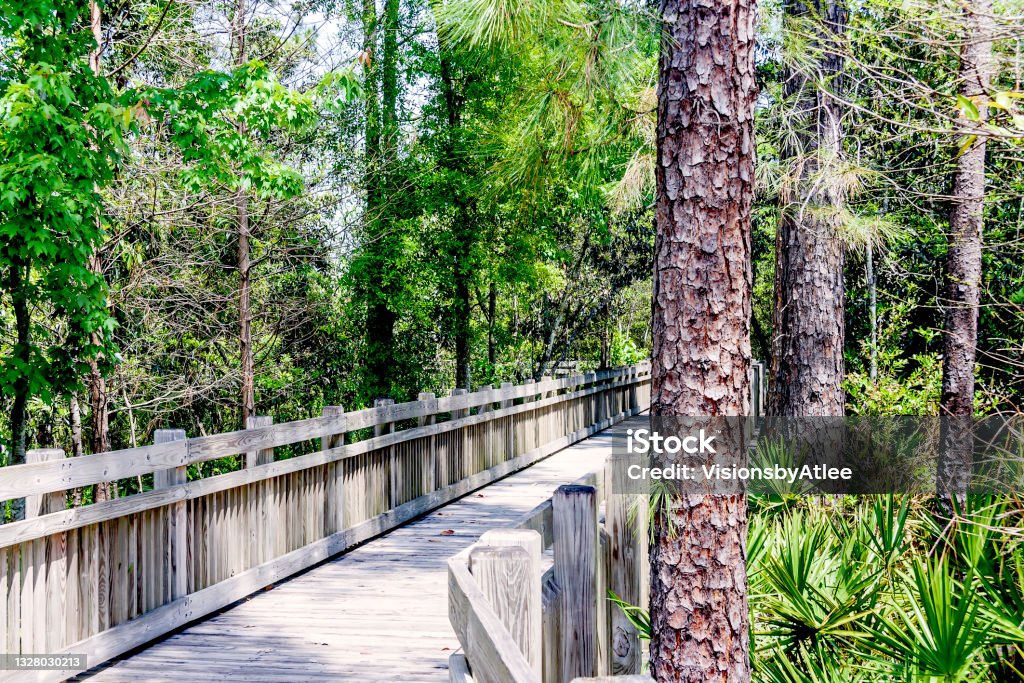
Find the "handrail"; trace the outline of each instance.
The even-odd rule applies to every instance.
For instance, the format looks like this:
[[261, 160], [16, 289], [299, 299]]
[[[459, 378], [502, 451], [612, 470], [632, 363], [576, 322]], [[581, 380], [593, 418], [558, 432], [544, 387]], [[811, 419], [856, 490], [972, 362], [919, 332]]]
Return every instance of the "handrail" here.
[[[183, 432], [157, 434], [166, 442], [140, 448], [65, 459], [60, 451], [33, 452], [39, 461], [0, 469], [0, 498], [32, 496], [28, 519], [0, 526], [0, 651], [11, 653], [87, 653], [93, 667], [513, 472], [646, 408], [649, 400], [650, 365], [641, 365], [437, 398], [423, 393], [420, 400], [346, 412], [335, 406], [321, 417], [196, 438], [183, 438]], [[65, 508], [68, 488], [153, 473], [155, 489], [78, 508]], [[239, 470], [187, 482], [185, 466], [221, 457], [256, 452]], [[59, 680], [80, 673], [80, 668], [53, 672], [0, 672], [0, 680]], [[273, 448], [319, 438], [319, 451], [275, 462]], [[345, 435], [372, 427], [375, 435], [347, 444]], [[417, 422], [393, 431], [396, 422]]]

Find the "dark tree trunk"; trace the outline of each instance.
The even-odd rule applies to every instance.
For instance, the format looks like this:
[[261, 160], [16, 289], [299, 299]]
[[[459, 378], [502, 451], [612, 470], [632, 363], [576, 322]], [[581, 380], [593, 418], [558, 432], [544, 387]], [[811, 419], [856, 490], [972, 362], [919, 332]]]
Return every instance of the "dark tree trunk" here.
[[[455, 190], [452, 199], [456, 206], [454, 231], [455, 237], [454, 269], [453, 273], [454, 295], [452, 310], [453, 330], [455, 343], [456, 387], [471, 390], [471, 352], [472, 318], [471, 295], [474, 265], [473, 261], [474, 233], [472, 224], [473, 212], [470, 198]], [[439, 36], [441, 90], [445, 101], [448, 128], [443, 161], [444, 166], [453, 171], [459, 171], [463, 160], [458, 156], [457, 141], [461, 124], [462, 99], [457, 91], [451, 64], [443, 38]]]
[[363, 0], [365, 74], [364, 85], [367, 110], [366, 135], [367, 174], [364, 180], [367, 192], [367, 211], [365, 221], [367, 231], [368, 279], [366, 290], [368, 299], [366, 336], [367, 374], [363, 397], [369, 400], [390, 395], [393, 390], [394, 368], [394, 327], [398, 318], [390, 302], [394, 289], [394, 265], [400, 245], [385, 200], [393, 200], [394, 182], [393, 162], [396, 156], [398, 79], [397, 64], [398, 38], [398, 0], [386, 0], [382, 22], [383, 36], [380, 63], [376, 61], [377, 25], [376, 5], [372, 0]]
[[[977, 139], [957, 158], [950, 218], [950, 240], [946, 268], [946, 300], [941, 411], [943, 417], [942, 454], [937, 475], [937, 489], [943, 509], [948, 513], [952, 497], [962, 498], [966, 493], [972, 469], [972, 442], [971, 427], [974, 405], [975, 374], [982, 261], [981, 253], [985, 187], [986, 140], [982, 130], [972, 122], [964, 120], [963, 125], [970, 131], [978, 133]], [[960, 67], [960, 94], [967, 98], [975, 98], [987, 93], [992, 75], [992, 0], [975, 0], [964, 5], [965, 28]], [[979, 103], [978, 109], [982, 122], [987, 117], [987, 108]]]
[[[652, 415], [659, 416], [745, 416], [749, 411], [751, 272], [751, 213], [754, 156], [753, 107], [756, 94], [754, 63], [754, 3], [750, 0], [662, 0], [663, 31], [658, 89], [656, 241], [654, 282]], [[651, 561], [651, 671], [657, 681], [704, 682], [713, 681], [745, 682], [750, 679], [745, 543], [747, 524], [744, 495], [689, 495], [671, 500], [655, 514]]]
[[869, 309], [870, 343], [869, 377], [872, 382], [877, 380], [878, 360], [878, 337], [877, 314], [877, 282], [875, 271], [873, 247], [870, 241], [866, 244], [866, 283], [868, 291]]
[[817, 34], [812, 40], [814, 59], [810, 66], [786, 67], [784, 93], [794, 106], [790, 124], [796, 129], [781, 149], [782, 160], [792, 165], [792, 188], [782, 196], [782, 215], [776, 239], [775, 303], [773, 317], [772, 356], [767, 413], [784, 416], [843, 416], [845, 403], [842, 383], [844, 376], [844, 244], [838, 232], [839, 212], [846, 201], [836, 183], [821, 182], [820, 174], [839, 173], [836, 164], [842, 153], [841, 107], [822, 84], [835, 89], [844, 62], [834, 43], [846, 30], [846, 10], [842, 3], [834, 0], [787, 0], [784, 6], [787, 21], [809, 19]]
[[471, 390], [471, 314], [470, 283], [472, 275], [466, 248], [461, 256], [455, 263], [455, 295], [453, 303], [453, 314], [455, 325], [456, 387]]

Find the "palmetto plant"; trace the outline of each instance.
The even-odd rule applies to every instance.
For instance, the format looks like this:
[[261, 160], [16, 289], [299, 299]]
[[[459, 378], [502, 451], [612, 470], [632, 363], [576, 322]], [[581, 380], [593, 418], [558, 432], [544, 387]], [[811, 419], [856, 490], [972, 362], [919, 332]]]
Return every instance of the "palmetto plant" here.
[[[753, 679], [766, 683], [852, 683], [884, 681], [915, 683], [955, 683], [965, 681], [1024, 682], [1024, 513], [1017, 499], [972, 497], [950, 520], [935, 521], [930, 499], [891, 495], [824, 499], [807, 496], [752, 500], [747, 555], [750, 588]], [[650, 631], [645, 612], [612, 598], [643, 634]]]

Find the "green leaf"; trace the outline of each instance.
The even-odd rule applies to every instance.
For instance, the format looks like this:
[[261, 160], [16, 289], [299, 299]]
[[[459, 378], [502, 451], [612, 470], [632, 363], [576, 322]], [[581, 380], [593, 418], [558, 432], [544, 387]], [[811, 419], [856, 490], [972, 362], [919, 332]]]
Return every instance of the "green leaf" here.
[[980, 121], [980, 113], [976, 104], [971, 100], [959, 94], [957, 96], [957, 104], [961, 115], [971, 121]]

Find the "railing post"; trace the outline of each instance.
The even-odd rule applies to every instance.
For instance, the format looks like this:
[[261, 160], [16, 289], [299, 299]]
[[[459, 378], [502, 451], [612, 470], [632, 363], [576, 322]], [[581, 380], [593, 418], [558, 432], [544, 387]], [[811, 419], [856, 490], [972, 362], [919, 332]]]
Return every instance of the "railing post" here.
[[[274, 448], [264, 449], [245, 453], [245, 467], [249, 469], [259, 465], [267, 464], [274, 461]], [[273, 424], [273, 416], [258, 415], [260, 416], [249, 416], [247, 420], [246, 429], [254, 429], [269, 426]]]
[[[626, 474], [630, 461], [629, 456], [614, 454], [606, 465], [605, 527], [608, 535], [608, 567], [607, 576], [608, 588], [626, 603], [647, 609], [648, 568], [647, 545], [647, 496], [629, 493], [629, 482]], [[619, 607], [612, 605], [610, 612], [610, 673], [614, 675], [640, 673], [643, 662], [643, 653], [637, 631]], [[631, 504], [635, 506], [631, 515]]]
[[[523, 448], [523, 452], [527, 452], [542, 445], [539, 438], [539, 427], [537, 409], [528, 411], [529, 427], [526, 431], [530, 434]], [[530, 394], [524, 398], [524, 403], [531, 403], [535, 402], [537, 398], [537, 394]], [[524, 381], [524, 385], [528, 387], [537, 384], [535, 380], [531, 378]]]
[[[504, 454], [502, 461], [511, 460], [515, 455], [515, 440], [514, 436], [515, 422], [515, 416], [508, 416], [502, 419], [506, 424], [506, 428], [504, 431]], [[500, 386], [503, 395], [514, 387], [513, 382], [502, 382]], [[512, 407], [514, 401], [510, 399], [503, 399], [500, 404], [501, 409]]]
[[[337, 460], [330, 465], [329, 470], [331, 474], [327, 483], [326, 502], [326, 518], [333, 527], [326, 533], [335, 533], [345, 529], [344, 519], [345, 501], [344, 472], [345, 465], [343, 460]], [[328, 434], [321, 438], [321, 450], [325, 451], [344, 446], [347, 423], [344, 406], [323, 406], [322, 413], [323, 417], [333, 419], [337, 426]]]
[[525, 628], [521, 639], [516, 638], [522, 652], [540, 680], [542, 676], [542, 615], [541, 558], [543, 550], [543, 539], [537, 531], [524, 529], [496, 529], [484, 533], [480, 538], [479, 546], [494, 547], [518, 547], [526, 551], [529, 564], [526, 585], [523, 596], [525, 603]]
[[[62, 624], [64, 618], [60, 597], [55, 594], [55, 588], [65, 582], [66, 570], [66, 545], [55, 535], [22, 545], [22, 570], [25, 581], [22, 587], [22, 653], [54, 651], [63, 645], [64, 630], [59, 628], [47, 628], [47, 624]], [[25, 497], [25, 520], [64, 510], [66, 506], [66, 491], [59, 491]], [[26, 463], [31, 463], [65, 459], [64, 451], [60, 449], [33, 449], [26, 452]], [[25, 645], [25, 635], [31, 629], [30, 648]]]
[[[463, 427], [457, 430], [458, 435], [458, 439], [452, 438], [454, 443], [457, 439], [458, 445], [457, 453], [458, 463], [457, 471], [461, 472], [461, 478], [465, 478], [471, 475], [470, 469], [470, 460], [467, 450], [467, 444], [466, 429]], [[469, 409], [457, 409], [451, 411], [451, 420], [457, 420], [469, 416]], [[459, 396], [467, 394], [469, 390], [462, 388], [456, 388], [451, 391], [451, 396]]]
[[[431, 435], [428, 440], [428, 452], [426, 462], [426, 475], [424, 479], [424, 493], [428, 493], [437, 489], [437, 453], [435, 436]], [[436, 397], [433, 392], [419, 392], [417, 399], [427, 404], [425, 408], [426, 414], [418, 418], [418, 426], [422, 427], [435, 424], [436, 420], [437, 404]]]
[[[529, 658], [534, 631], [539, 631], [539, 621], [534, 621], [533, 605], [534, 597], [531, 593], [533, 586], [533, 575], [540, 569], [534, 563], [527, 549], [516, 546], [477, 546], [471, 552], [469, 558], [469, 569], [484, 596], [498, 618], [507, 629], [513, 640], [532, 666], [534, 662]], [[538, 605], [540, 596], [538, 591], [536, 598]]]
[[[64, 491], [58, 491], [45, 494], [28, 496], [25, 497], [25, 518], [28, 519], [64, 510], [66, 506], [66, 495]], [[64, 459], [66, 453], [61, 449], [33, 449], [26, 452], [25, 463], [31, 463], [44, 462]]]
[[[176, 599], [188, 594], [187, 539], [188, 522], [187, 517], [187, 504], [183, 500], [173, 504], [169, 509], [168, 522], [168, 531], [169, 545], [167, 549], [170, 578], [171, 598]], [[187, 465], [154, 472], [154, 489], [167, 488], [187, 483]], [[159, 429], [154, 431], [154, 443], [159, 444], [171, 442], [182, 441], [182, 448], [187, 450], [186, 432], [182, 429]]]
[[[394, 447], [387, 447], [386, 451], [388, 455], [388, 478], [389, 488], [387, 509], [395, 508], [400, 497], [399, 491], [400, 477], [398, 460]], [[389, 421], [374, 425], [374, 437], [379, 437], [393, 432], [393, 423]], [[374, 400], [374, 407], [380, 412], [386, 413], [388, 407], [396, 404], [393, 398], [379, 398]]]
[[562, 633], [562, 643], [560, 656], [563, 681], [597, 675], [598, 656], [597, 649], [597, 615], [598, 601], [603, 601], [603, 596], [597, 596], [597, 564], [598, 546], [596, 490], [593, 486], [563, 485], [558, 488], [552, 498], [554, 543], [554, 574], [563, 598], [560, 602], [560, 625]]
[[[493, 458], [492, 433], [492, 421], [488, 420], [480, 424], [482, 425], [480, 430], [482, 442], [480, 445], [480, 450], [482, 458], [483, 469], [489, 469], [494, 465]], [[482, 415], [493, 410], [493, 405], [490, 403], [484, 403], [477, 408], [478, 414]], [[477, 390], [480, 392], [486, 392], [493, 389], [493, 385], [484, 385]]]
[[542, 657], [543, 683], [561, 683], [561, 667], [560, 660], [562, 641], [560, 616], [562, 593], [553, 576], [553, 572], [546, 572], [542, 578]]

